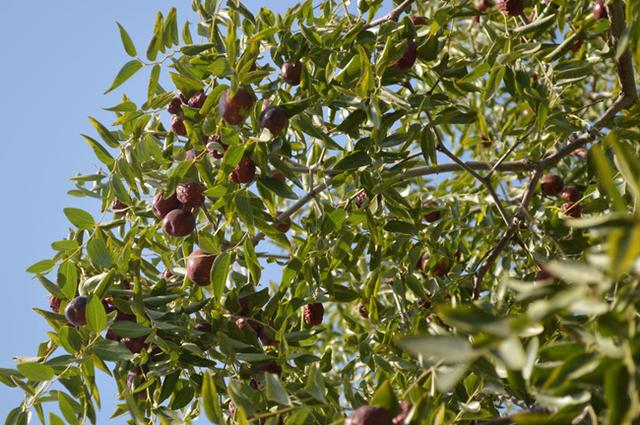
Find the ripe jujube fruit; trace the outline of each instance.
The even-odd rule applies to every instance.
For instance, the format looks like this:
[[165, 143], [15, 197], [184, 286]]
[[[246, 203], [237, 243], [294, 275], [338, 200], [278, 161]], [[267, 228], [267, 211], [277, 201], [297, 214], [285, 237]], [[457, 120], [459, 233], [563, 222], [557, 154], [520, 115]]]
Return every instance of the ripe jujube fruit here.
[[393, 415], [385, 409], [381, 407], [371, 406], [362, 406], [355, 410], [354, 410], [344, 423], [344, 425], [393, 425]]
[[561, 212], [566, 215], [573, 218], [580, 218], [581, 216], [581, 207], [579, 203], [566, 202], [568, 203], [564, 203], [561, 207]]
[[354, 201], [357, 207], [360, 208], [361, 208], [366, 201], [367, 199], [367, 195], [365, 191], [363, 190], [362, 190], [355, 196]]
[[295, 62], [295, 63], [287, 61], [282, 65], [281, 70], [281, 74], [283, 79], [289, 84], [295, 86], [299, 85], [301, 81], [302, 65], [300, 61]]
[[148, 347], [149, 344], [145, 343], [145, 338], [143, 335], [142, 337], [132, 338], [124, 338], [120, 341], [133, 353], [139, 353]]
[[287, 126], [288, 122], [288, 117], [284, 109], [278, 106], [270, 106], [261, 113], [260, 121], [261, 127], [269, 129], [272, 135], [277, 135]]
[[185, 209], [193, 209], [200, 208], [203, 204], [205, 199], [203, 193], [205, 186], [197, 181], [193, 183], [185, 183], [177, 185], [176, 190], [176, 196], [178, 200], [182, 203]]
[[444, 257], [443, 257], [432, 267], [430, 271], [432, 275], [438, 277], [442, 277], [446, 275], [450, 271], [451, 267], [451, 262], [448, 258]]
[[61, 304], [61, 299], [50, 294], [49, 299], [49, 304], [52, 311], [56, 313], [59, 313]]
[[208, 148], [208, 150], [209, 154], [213, 156], [214, 158], [219, 159], [223, 158], [224, 154], [224, 150], [225, 152], [229, 146], [227, 145], [221, 141], [221, 138], [219, 134], [213, 134], [209, 136], [208, 137], [207, 142], [210, 143], [215, 143], [221, 146], [223, 150], [222, 152], [219, 152], [216, 148], [212, 147]]
[[324, 311], [324, 306], [320, 303], [312, 303], [306, 304], [303, 308], [303, 314], [304, 322], [309, 326], [316, 326], [321, 324], [323, 319]]
[[[278, 222], [276, 226], [276, 229], [282, 233], [285, 233], [289, 231], [291, 227], [292, 223], [290, 217], [286, 217]], [[283, 212], [279, 211], [278, 210], [277, 215], [278, 216]]]
[[197, 249], [192, 252], [187, 260], [186, 273], [189, 279], [198, 285], [205, 286], [210, 284], [210, 276], [211, 270], [215, 257], [201, 249]]
[[191, 96], [187, 102], [187, 105], [192, 108], [199, 109], [203, 106], [206, 100], [207, 96], [204, 92], [205, 91], [200, 90]]
[[257, 366], [253, 369], [253, 373], [258, 373], [265, 372], [278, 375], [281, 375], [282, 371], [282, 367], [276, 363], [272, 361], [270, 362], [264, 363]]
[[173, 115], [181, 114], [182, 110], [182, 100], [178, 97], [174, 97], [169, 104], [167, 108], [168, 112]]
[[116, 199], [112, 202], [111, 207], [111, 209], [117, 217], [121, 217], [125, 215], [127, 210], [129, 209], [129, 206], [125, 204], [117, 199]]
[[162, 219], [170, 212], [174, 210], [182, 207], [182, 206], [175, 193], [169, 197], [165, 199], [162, 192], [158, 192], [154, 197], [152, 205], [152, 209], [154, 214], [158, 219]]
[[280, 181], [280, 182], [285, 183], [286, 179], [285, 175], [280, 171], [276, 170], [277, 171], [273, 171], [271, 175], [271, 178], [273, 178]]
[[475, 2], [475, 9], [479, 12], [483, 12], [493, 6], [493, 2], [490, 0], [480, 0]]
[[550, 279], [553, 277], [548, 271], [544, 269], [540, 269], [537, 273], [535, 277], [535, 280], [538, 281], [542, 281]]
[[65, 316], [68, 322], [75, 326], [81, 326], [86, 324], [86, 306], [88, 301], [88, 297], [84, 296], [79, 296], [70, 301], [65, 310]]
[[113, 341], [120, 342], [122, 339], [122, 337], [118, 336], [113, 329], [109, 328], [105, 335], [105, 339], [107, 339]]
[[418, 26], [427, 25], [428, 23], [427, 19], [423, 16], [418, 15], [414, 15], [410, 18], [414, 26]]
[[568, 202], [575, 203], [579, 201], [582, 197], [582, 195], [580, 191], [574, 186], [567, 186], [562, 192], [560, 195], [560, 198]]
[[555, 196], [561, 193], [564, 187], [564, 183], [561, 177], [552, 173], [550, 173], [543, 176], [540, 181], [541, 188], [543, 193], [548, 196]]
[[174, 276], [173, 272], [169, 269], [165, 269], [165, 270], [163, 273], [163, 278], [168, 281], [169, 280]]
[[180, 209], [175, 209], [165, 216], [162, 225], [163, 230], [170, 236], [183, 237], [188, 235], [194, 231], [196, 227], [196, 218], [191, 212]]
[[499, 9], [505, 14], [509, 16], [514, 17], [519, 16], [523, 12], [525, 5], [525, 0], [498, 0], [497, 4]]
[[596, 0], [593, 5], [593, 15], [596, 20], [607, 19], [608, 19], [608, 14], [605, 3], [605, 0]]
[[414, 64], [416, 60], [417, 56], [417, 46], [413, 39], [408, 39], [405, 49], [402, 56], [395, 64], [396, 67], [402, 70], [406, 70], [411, 68]]
[[185, 125], [183, 119], [176, 115], [172, 115], [170, 119], [170, 123], [172, 131], [177, 135], [182, 136], [186, 136], [187, 133]]
[[221, 97], [218, 105], [220, 114], [226, 122], [232, 125], [238, 125], [242, 123], [249, 114], [254, 102], [254, 99], [251, 93], [247, 90], [243, 88], [239, 88], [234, 95], [230, 89], [226, 90]]
[[425, 216], [426, 221], [430, 223], [437, 221], [441, 218], [441, 211], [435, 208], [437, 205], [435, 201], [431, 200], [424, 202], [424, 206], [428, 209], [431, 210]]
[[361, 317], [365, 318], [363, 319], [368, 319], [368, 311], [365, 305], [364, 304], [360, 304], [358, 308], [358, 311]]
[[249, 183], [255, 178], [256, 167], [254, 162], [248, 157], [244, 156], [238, 164], [230, 174], [230, 177], [233, 182], [238, 184]]

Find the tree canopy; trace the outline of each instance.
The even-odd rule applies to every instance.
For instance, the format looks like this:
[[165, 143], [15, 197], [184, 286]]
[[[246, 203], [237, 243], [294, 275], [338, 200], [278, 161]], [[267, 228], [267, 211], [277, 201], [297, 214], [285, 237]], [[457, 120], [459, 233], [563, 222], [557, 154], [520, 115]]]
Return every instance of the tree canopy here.
[[134, 73], [149, 73], [146, 99], [122, 98], [109, 125], [89, 117], [98, 135], [82, 135], [102, 165], [73, 179], [72, 196], [96, 198], [103, 213], [99, 218], [75, 207], [63, 210], [70, 223], [68, 236], [52, 243], [55, 255], [28, 268], [51, 296], [51, 310], [35, 309], [52, 327], [34, 355], [16, 358], [15, 369], [0, 369], [0, 381], [25, 393], [24, 403], [12, 410], [5, 423], [92, 424], [102, 404], [95, 374], [106, 373], [117, 382], [120, 403], [113, 414], [116, 422], [182, 424], [204, 416], [214, 423], [391, 425], [408, 424], [638, 424], [639, 309], [640, 203], [639, 111], [634, 70], [640, 60], [640, 2], [616, 0], [488, 0], [302, 1], [279, 16], [265, 8], [253, 12], [238, 1], [193, 0], [197, 23], [179, 20], [176, 9], [158, 13], [147, 50], [140, 51], [121, 24], [117, 27], [128, 58], [106, 92], [120, 89]]

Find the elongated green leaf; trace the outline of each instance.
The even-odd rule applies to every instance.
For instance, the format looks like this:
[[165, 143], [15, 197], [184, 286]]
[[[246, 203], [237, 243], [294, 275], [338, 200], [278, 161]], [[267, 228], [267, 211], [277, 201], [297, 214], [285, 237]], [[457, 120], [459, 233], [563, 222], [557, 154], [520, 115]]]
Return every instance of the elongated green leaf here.
[[266, 391], [266, 398], [271, 401], [272, 401], [281, 405], [291, 405], [291, 401], [285, 388], [276, 375], [271, 373], [265, 373]]
[[126, 53], [130, 56], [135, 57], [137, 53], [134, 43], [125, 29], [120, 23], [117, 23], [122, 43]]
[[143, 63], [138, 60], [131, 60], [124, 65], [120, 70], [111, 85], [104, 93], [105, 95], [121, 85], [125, 82], [138, 71], [143, 67]]
[[81, 209], [75, 208], [65, 208], [64, 213], [71, 223], [75, 225], [79, 229], [90, 229], [94, 227], [95, 223], [93, 217], [87, 212]]
[[91, 329], [96, 333], [102, 332], [106, 327], [107, 322], [106, 313], [103, 305], [100, 299], [94, 295], [91, 295], [86, 306], [86, 320], [89, 327]]
[[217, 256], [213, 264], [211, 271], [211, 278], [213, 294], [217, 300], [221, 300], [223, 292], [224, 294], [225, 285], [231, 263], [231, 255], [225, 252]]
[[18, 371], [24, 376], [28, 379], [32, 381], [47, 381], [52, 379], [54, 375], [54, 369], [50, 366], [44, 364], [38, 363], [21, 363], [17, 365]]
[[212, 376], [209, 372], [205, 372], [202, 383], [202, 404], [207, 418], [213, 423], [221, 423], [222, 413], [215, 384]]
[[93, 150], [97, 158], [103, 163], [110, 169], [113, 168], [114, 160], [111, 154], [98, 142], [90, 137], [85, 135], [81, 135], [84, 140], [88, 143]]

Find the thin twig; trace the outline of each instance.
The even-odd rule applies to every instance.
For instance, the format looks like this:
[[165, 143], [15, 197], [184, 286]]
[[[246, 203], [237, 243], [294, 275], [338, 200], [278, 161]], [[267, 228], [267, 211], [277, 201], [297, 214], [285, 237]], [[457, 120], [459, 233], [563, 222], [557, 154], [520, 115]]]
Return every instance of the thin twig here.
[[373, 27], [378, 26], [389, 21], [395, 21], [404, 11], [410, 7], [415, 0], [406, 0], [392, 10], [386, 15], [369, 23], [365, 24], [363, 28], [368, 29]]

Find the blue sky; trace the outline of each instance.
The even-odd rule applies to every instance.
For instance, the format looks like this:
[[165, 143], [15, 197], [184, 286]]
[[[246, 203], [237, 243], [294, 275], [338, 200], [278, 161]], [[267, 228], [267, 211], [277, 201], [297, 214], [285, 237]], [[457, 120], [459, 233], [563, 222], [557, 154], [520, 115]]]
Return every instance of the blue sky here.
[[[0, 87], [3, 97], [0, 106], [2, 121], [2, 154], [0, 158], [0, 179], [4, 184], [4, 207], [0, 209], [0, 222], [3, 226], [0, 248], [0, 267], [4, 296], [0, 298], [0, 342], [0, 367], [13, 367], [12, 356], [35, 356], [38, 344], [46, 339], [47, 325], [31, 308], [48, 306], [45, 290], [24, 271], [30, 264], [53, 255], [49, 243], [65, 237], [68, 225], [61, 209], [71, 206], [94, 211], [99, 207], [95, 201], [72, 197], [65, 194], [72, 186], [68, 179], [78, 172], [91, 173], [98, 165], [89, 147], [80, 137], [81, 133], [93, 135], [94, 131], [86, 117], [90, 115], [105, 123], [112, 121], [112, 115], [101, 109], [118, 103], [120, 94], [125, 92], [135, 99], [145, 98], [147, 72], [141, 72], [120, 89], [106, 96], [102, 95], [119, 69], [129, 58], [122, 49], [115, 22], [119, 22], [126, 28], [140, 51], [144, 51], [150, 38], [156, 10], [166, 11], [173, 6], [178, 7], [178, 18], [183, 19], [191, 14], [191, 1], [172, 2], [163, 0], [145, 1], [122, 0], [55, 2], [40, 0], [1, 0], [0, 5], [0, 37], [3, 41], [3, 61], [0, 67]], [[0, 385], [0, 422], [22, 399], [21, 391]], [[98, 423], [105, 423], [116, 403], [115, 390], [102, 375], [100, 382], [104, 402]], [[278, 11], [297, 3], [293, 0], [279, 0], [268, 5]], [[247, 0], [243, 3], [254, 12], [265, 4], [254, 0]], [[122, 417], [114, 422], [123, 423]]]

